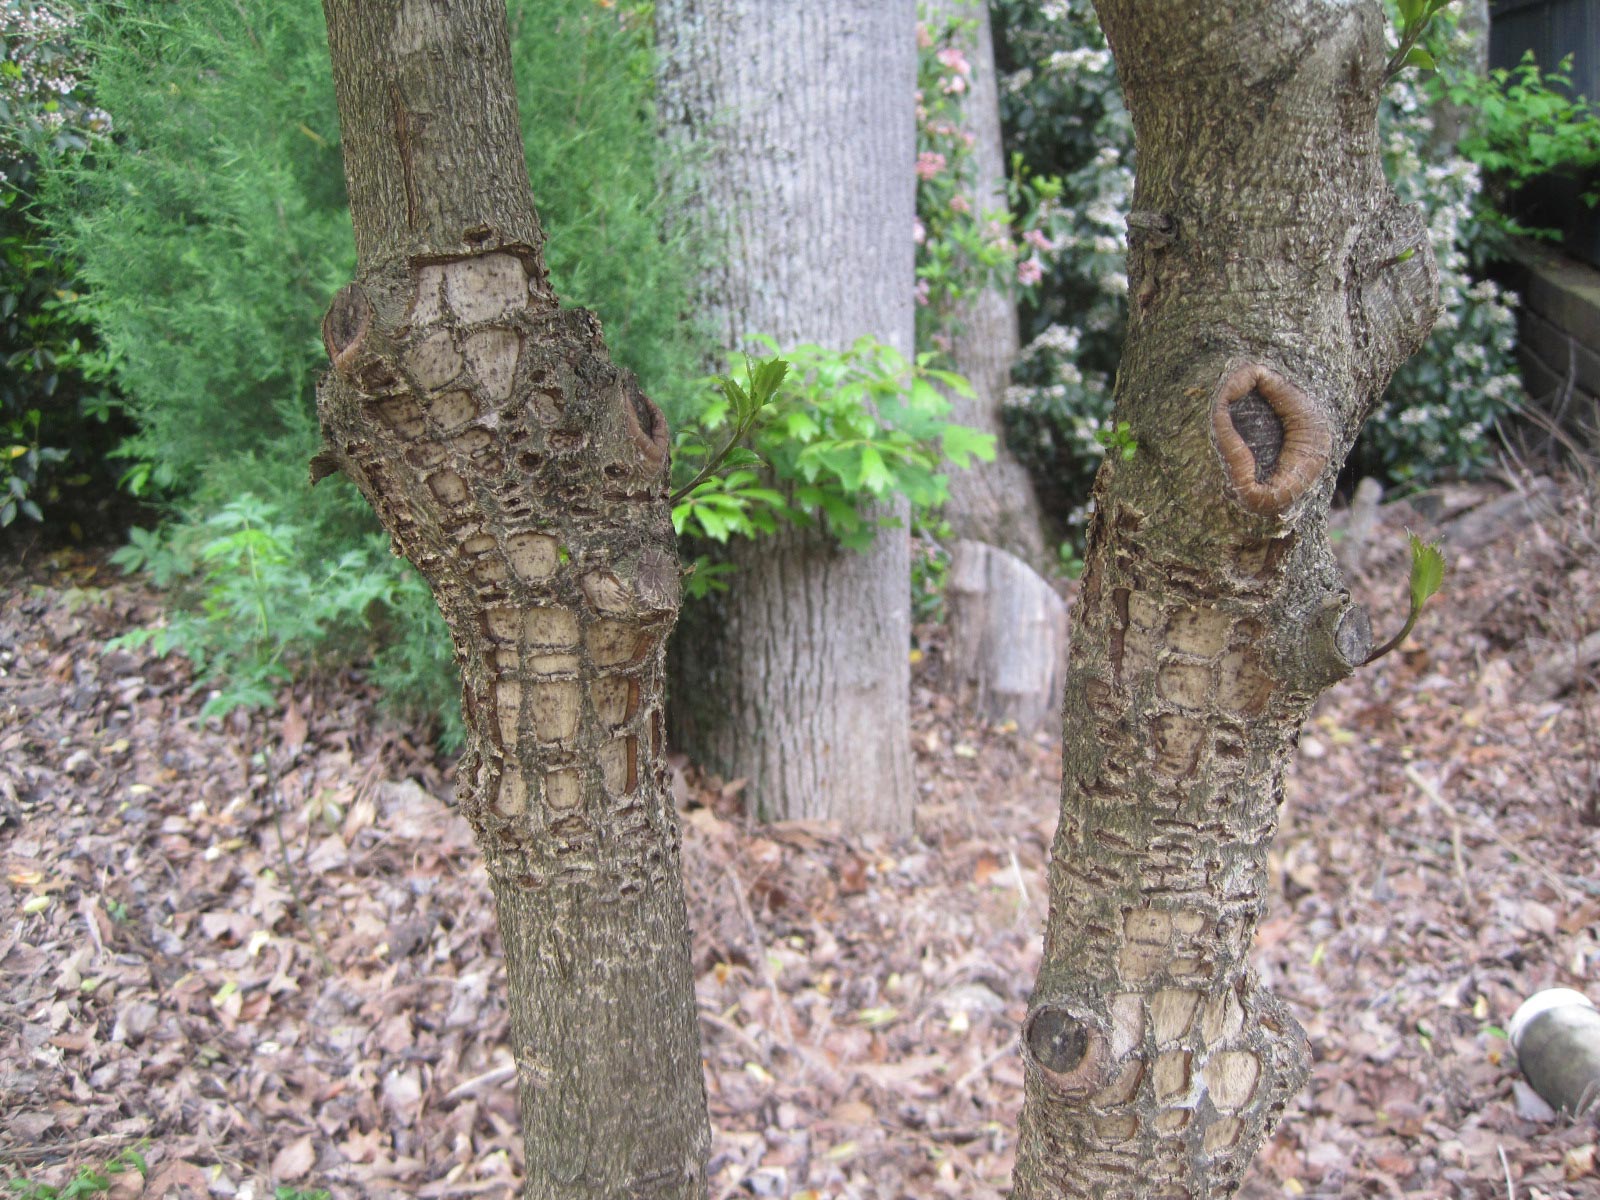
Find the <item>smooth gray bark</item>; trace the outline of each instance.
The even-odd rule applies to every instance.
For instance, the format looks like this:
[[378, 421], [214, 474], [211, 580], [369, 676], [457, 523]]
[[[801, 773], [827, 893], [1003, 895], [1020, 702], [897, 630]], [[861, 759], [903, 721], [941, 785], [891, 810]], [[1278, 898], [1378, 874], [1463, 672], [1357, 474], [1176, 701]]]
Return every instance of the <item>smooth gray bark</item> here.
[[[1015, 300], [1006, 288], [990, 287], [978, 293], [954, 312], [949, 356], [954, 370], [971, 381], [976, 395], [948, 394], [952, 404], [950, 420], [994, 435], [997, 449], [994, 461], [952, 471], [944, 514], [956, 538], [984, 542], [1010, 552], [1037, 571], [1046, 565], [1046, 552], [1042, 517], [1031, 477], [1007, 447], [1000, 407], [1021, 347]], [[969, 0], [933, 0], [924, 6], [926, 22], [934, 28], [950, 20], [971, 22], [964, 46], [973, 69], [963, 108], [963, 126], [974, 137], [973, 158], [976, 169], [974, 207], [979, 214], [1002, 210], [1007, 204], [1005, 166], [992, 35], [987, 5]]]
[[1325, 531], [1338, 466], [1393, 371], [1420, 343], [1435, 317], [1437, 278], [1421, 215], [1399, 205], [1383, 177], [1375, 124], [1386, 54], [1384, 15], [1378, 3], [1341, 0], [1099, 0], [1137, 133], [1138, 177], [1129, 227], [1130, 328], [1118, 377], [1115, 419], [1129, 422], [1140, 449], [1130, 461], [1109, 455], [1097, 479], [1083, 588], [1074, 615], [1064, 712], [1062, 810], [1050, 868], [1051, 909], [1040, 973], [1023, 1030], [1026, 1088], [1014, 1196], [1191, 1200], [1232, 1195], [1251, 1157], [1306, 1076], [1305, 1039], [1282, 1004], [1259, 986], [1247, 958], [1266, 900], [1266, 857], [1297, 732], [1316, 696], [1363, 661], [1372, 640], [1365, 614], [1352, 605]]
[[592, 313], [559, 309], [540, 258], [541, 234], [528, 189], [502, 0], [325, 0], [359, 264], [355, 281], [337, 295], [322, 328], [333, 366], [318, 394], [325, 446], [313, 474], [343, 471], [362, 489], [401, 552], [422, 570], [449, 626], [462, 676], [468, 742], [458, 767], [457, 798], [485, 856], [505, 948], [524, 1135], [526, 1196], [563, 1200], [703, 1197], [708, 1137], [676, 819], [663, 767], [664, 644], [679, 605], [679, 569], [666, 501], [668, 431], [660, 413], [608, 356]]
[[[744, 347], [749, 334], [768, 334], [782, 346], [808, 342], [839, 350], [870, 333], [910, 358], [913, 336], [914, 7], [911, 0], [806, 3], [799, 0], [665, 0], [657, 6], [661, 111], [665, 129], [699, 165], [696, 181], [677, 180], [678, 202], [723, 253], [703, 280], [704, 309], [730, 350]], [[729, 591], [691, 608], [674, 644], [673, 742], [702, 764], [728, 778], [745, 778], [760, 814], [770, 818], [836, 818], [851, 827], [909, 831], [913, 800], [909, 737], [909, 544], [904, 527], [882, 530], [867, 553], [847, 553], [820, 534], [794, 530], [734, 545], [727, 556], [739, 569]], [[904, 502], [883, 509], [904, 524]]]

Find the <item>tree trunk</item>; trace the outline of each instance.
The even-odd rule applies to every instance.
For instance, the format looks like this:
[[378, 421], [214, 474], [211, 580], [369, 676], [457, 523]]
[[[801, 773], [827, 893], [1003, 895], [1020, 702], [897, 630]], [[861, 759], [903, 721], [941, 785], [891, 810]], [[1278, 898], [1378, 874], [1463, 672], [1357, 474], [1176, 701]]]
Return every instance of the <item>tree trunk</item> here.
[[1342, 0], [1098, 0], [1137, 131], [1138, 177], [1130, 228], [1130, 327], [1117, 385], [1116, 420], [1129, 422], [1139, 447], [1131, 461], [1109, 455], [1098, 477], [1084, 584], [1075, 612], [1066, 688], [1062, 812], [1050, 869], [1051, 905], [1043, 962], [1022, 1035], [1027, 1082], [1014, 1195], [1158, 1199], [1231, 1196], [1256, 1149], [1306, 1075], [1305, 1039], [1281, 1003], [1261, 989], [1246, 960], [1266, 899], [1266, 856], [1297, 731], [1316, 695], [1362, 662], [1372, 638], [1364, 613], [1352, 605], [1326, 539], [1326, 514], [1339, 465], [1395, 367], [1421, 343], [1436, 310], [1436, 275], [1421, 215], [1399, 205], [1383, 178], [1374, 118], [1385, 67], [1384, 14], [1377, 3]]
[[[1452, 71], [1458, 73], [1471, 72], [1481, 76], [1489, 72], [1490, 13], [1488, 0], [1454, 0], [1445, 14], [1456, 17], [1458, 33], [1451, 47], [1454, 62], [1449, 64]], [[1442, 156], [1454, 156], [1458, 142], [1478, 115], [1467, 106], [1458, 106], [1445, 99], [1440, 99], [1433, 107], [1435, 126], [1430, 142], [1432, 148]]]
[[1022, 560], [999, 548], [977, 541], [959, 540], [951, 548], [951, 562], [945, 592], [949, 613], [946, 681], [963, 705], [983, 720], [993, 722], [1014, 721], [1022, 732], [1032, 733], [1060, 711], [1068, 619], [1068, 604]]
[[678, 609], [679, 571], [666, 502], [666, 422], [628, 374], [610, 363], [592, 313], [560, 310], [542, 267], [540, 230], [528, 191], [502, 0], [326, 0], [358, 261], [357, 279], [336, 296], [323, 328], [333, 366], [318, 395], [325, 442], [313, 475], [342, 470], [361, 487], [395, 542], [426, 576], [450, 629], [462, 678], [468, 745], [458, 767], [457, 797], [485, 856], [506, 951], [526, 1155], [527, 1197], [702, 1197], [707, 1130], [676, 822], [662, 765], [664, 642]]
[[[994, 435], [997, 449], [994, 462], [974, 462], [969, 469], [950, 471], [949, 498], [943, 512], [956, 537], [995, 545], [1021, 559], [1037, 572], [1047, 564], [1042, 518], [1031, 478], [1008, 448], [1000, 408], [1021, 348], [1015, 300], [1005, 289], [990, 287], [978, 293], [954, 313], [950, 353], [953, 369], [971, 381], [975, 396], [946, 393], [953, 404], [950, 420]], [[966, 46], [973, 69], [963, 110], [965, 130], [974, 136], [973, 157], [976, 168], [976, 195], [970, 198], [979, 214], [1003, 209], [1007, 204], [1005, 166], [992, 35], [987, 5], [969, 0], [935, 0], [924, 7], [929, 26], [955, 19], [974, 23]]]
[[[729, 348], [760, 332], [786, 345], [809, 341], [840, 350], [870, 333], [910, 358], [913, 335], [914, 110], [915, 56], [912, 0], [850, 0], [822, 5], [793, 0], [663, 0], [657, 5], [663, 122], [699, 163], [699, 176], [679, 200], [726, 255], [704, 278], [705, 308]], [[848, 553], [820, 534], [793, 529], [733, 545], [727, 556], [739, 568], [729, 590], [691, 608], [674, 646], [674, 743], [726, 778], [745, 778], [760, 813], [767, 818], [837, 818], [849, 827], [908, 832], [913, 811], [909, 737], [909, 544], [904, 528], [881, 529], [869, 552]], [[906, 522], [901, 501], [879, 510]]]

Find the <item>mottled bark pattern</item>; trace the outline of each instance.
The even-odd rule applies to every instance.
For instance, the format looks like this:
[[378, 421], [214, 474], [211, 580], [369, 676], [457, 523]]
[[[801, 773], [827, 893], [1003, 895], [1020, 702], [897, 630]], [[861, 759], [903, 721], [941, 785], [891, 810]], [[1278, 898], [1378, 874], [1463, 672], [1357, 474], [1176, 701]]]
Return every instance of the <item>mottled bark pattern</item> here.
[[[913, 336], [914, 103], [915, 79], [914, 4], [909, 0], [843, 0], [825, 5], [796, 0], [664, 0], [656, 6], [661, 55], [660, 108], [667, 133], [697, 167], [673, 180], [677, 203], [721, 254], [702, 279], [703, 311], [731, 350], [759, 332], [785, 345], [808, 342], [842, 350], [869, 333], [910, 358]], [[726, 557], [739, 569], [728, 592], [691, 606], [674, 645], [673, 742], [711, 770], [748, 781], [747, 795], [765, 818], [834, 818], [851, 827], [910, 832], [913, 798], [909, 736], [909, 551], [906, 504], [899, 500], [877, 510], [901, 523], [880, 533], [866, 553], [845, 552], [822, 533], [792, 529], [730, 546]]]
[[530, 1198], [703, 1196], [707, 1134], [675, 816], [663, 768], [664, 643], [679, 606], [680, 577], [666, 501], [668, 431], [659, 411], [608, 357], [592, 313], [559, 309], [539, 261], [540, 234], [527, 187], [500, 0], [327, 2], [360, 262], [357, 280], [338, 294], [323, 324], [332, 367], [318, 395], [325, 446], [317, 471], [343, 470], [364, 492], [402, 552], [426, 577], [450, 629], [462, 678], [468, 745], [458, 767], [457, 797], [485, 855], [506, 947]]
[[1266, 856], [1297, 731], [1315, 697], [1363, 659], [1371, 634], [1343, 585], [1324, 528], [1337, 466], [1394, 369], [1422, 340], [1435, 314], [1435, 272], [1420, 216], [1399, 206], [1382, 176], [1374, 122], [1385, 52], [1380, 6], [1339, 0], [1101, 0], [1099, 7], [1135, 119], [1139, 171], [1130, 235], [1131, 326], [1118, 382], [1116, 419], [1129, 421], [1139, 447], [1131, 462], [1109, 455], [1099, 477], [1082, 598], [1075, 610], [1064, 720], [1063, 810], [1051, 864], [1051, 910], [1043, 964], [1023, 1034], [1027, 1081], [1015, 1195], [1178, 1200], [1232, 1195], [1250, 1158], [1306, 1075], [1305, 1039], [1280, 1003], [1260, 989], [1246, 960], [1265, 902]]

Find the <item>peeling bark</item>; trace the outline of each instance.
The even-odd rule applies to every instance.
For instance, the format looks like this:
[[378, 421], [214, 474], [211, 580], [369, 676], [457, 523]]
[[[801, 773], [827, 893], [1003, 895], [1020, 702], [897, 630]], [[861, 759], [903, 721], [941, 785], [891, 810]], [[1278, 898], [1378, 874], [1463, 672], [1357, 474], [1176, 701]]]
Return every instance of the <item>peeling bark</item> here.
[[[786, 345], [809, 342], [840, 350], [869, 333], [910, 358], [913, 338], [914, 96], [916, 73], [912, 0], [857, 0], [821, 5], [792, 0], [663, 0], [657, 7], [661, 111], [666, 130], [701, 164], [697, 179], [676, 179], [677, 201], [724, 254], [702, 280], [703, 310], [730, 349], [761, 332]], [[728, 590], [690, 608], [673, 648], [673, 743], [725, 778], [744, 778], [757, 810], [765, 819], [834, 818], [851, 827], [910, 832], [913, 797], [909, 735], [909, 543], [904, 528], [888, 528], [864, 554], [845, 551], [822, 533], [792, 529], [730, 546], [726, 558], [739, 568]], [[904, 500], [876, 509], [906, 524]]]
[[707, 1133], [676, 819], [662, 765], [664, 644], [679, 608], [679, 569], [666, 501], [668, 431], [661, 413], [608, 357], [593, 314], [560, 308], [546, 279], [521, 142], [501, 0], [326, 0], [359, 265], [356, 279], [336, 296], [322, 327], [332, 366], [318, 393], [324, 444], [313, 473], [345, 472], [369, 499], [400, 552], [419, 566], [447, 622], [461, 672], [468, 743], [458, 769], [457, 798], [485, 856], [505, 945], [530, 1197], [701, 1197]]
[[1140, 449], [1130, 462], [1109, 455], [1098, 477], [1084, 583], [1074, 617], [1064, 710], [1062, 814], [1050, 866], [1051, 910], [1041, 970], [1022, 1035], [1028, 1090], [1020, 1134], [1015, 1195], [1173, 1200], [1228, 1196], [1306, 1073], [1305, 1039], [1281, 1003], [1260, 988], [1246, 959], [1265, 904], [1266, 860], [1293, 745], [1313, 699], [1362, 661], [1371, 638], [1363, 613], [1352, 605], [1325, 534], [1328, 507], [1340, 462], [1394, 370], [1422, 341], [1436, 312], [1436, 274], [1420, 214], [1400, 206], [1382, 176], [1375, 115], [1385, 58], [1383, 15], [1377, 3], [1313, 0], [1232, 0], [1201, 6], [1170, 0], [1098, 0], [1137, 130], [1138, 174], [1130, 237], [1130, 329], [1118, 380], [1115, 419], [1129, 422]]

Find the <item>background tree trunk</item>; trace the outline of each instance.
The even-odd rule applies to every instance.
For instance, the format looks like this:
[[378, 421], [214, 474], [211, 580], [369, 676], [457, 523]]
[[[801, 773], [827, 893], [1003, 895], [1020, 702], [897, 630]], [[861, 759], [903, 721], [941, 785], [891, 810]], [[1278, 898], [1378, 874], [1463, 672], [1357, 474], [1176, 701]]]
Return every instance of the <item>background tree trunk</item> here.
[[958, 540], [953, 545], [945, 593], [948, 609], [947, 683], [962, 704], [982, 719], [993, 722], [1015, 721], [1021, 732], [1032, 733], [1060, 713], [1069, 609], [1064, 599], [1022, 560], [999, 548], [978, 541]]
[[1117, 384], [1116, 419], [1129, 421], [1139, 449], [1131, 461], [1108, 455], [1098, 478], [1083, 589], [1074, 616], [1065, 704], [1062, 814], [1050, 867], [1051, 909], [1042, 967], [1022, 1035], [1027, 1082], [1014, 1195], [1157, 1199], [1227, 1196], [1306, 1071], [1305, 1039], [1281, 1003], [1260, 988], [1246, 960], [1265, 903], [1266, 863], [1287, 763], [1312, 699], [1365, 658], [1372, 633], [1342, 584], [1324, 528], [1338, 466], [1396, 366], [1419, 345], [1435, 314], [1436, 275], [1421, 215], [1398, 204], [1383, 178], [1374, 118], [1385, 65], [1384, 15], [1378, 4], [1328, 0], [1099, 0], [1137, 132], [1138, 177], [1130, 228], [1130, 328]]
[[[954, 369], [973, 383], [974, 397], [948, 394], [953, 406], [949, 420], [993, 434], [998, 449], [994, 461], [950, 472], [950, 497], [943, 510], [956, 538], [984, 542], [1010, 552], [1038, 572], [1047, 565], [1042, 517], [1031, 478], [1007, 447], [1001, 407], [1021, 345], [1015, 300], [1005, 289], [988, 287], [955, 312], [950, 355]], [[934, 29], [951, 20], [972, 22], [964, 45], [973, 69], [963, 110], [965, 130], [974, 136], [973, 157], [977, 172], [974, 207], [979, 214], [1003, 209], [1007, 205], [1004, 149], [1001, 132], [997, 73], [987, 4], [964, 0], [934, 0], [924, 5], [926, 23]]]
[[[792, 0], [665, 0], [657, 6], [663, 121], [699, 163], [699, 177], [678, 199], [724, 254], [706, 273], [704, 306], [730, 350], [760, 332], [786, 345], [809, 341], [840, 350], [869, 333], [910, 357], [913, 337], [914, 97], [915, 81], [914, 8], [910, 0], [851, 0], [821, 5]], [[735, 544], [727, 556], [739, 569], [728, 591], [692, 607], [674, 645], [673, 741], [694, 758], [727, 778], [745, 777], [759, 812], [767, 818], [836, 818], [851, 827], [909, 831], [913, 798], [909, 743], [909, 545], [905, 528], [882, 530], [867, 553], [848, 553], [820, 534], [794, 530]], [[907, 508], [901, 501], [885, 509], [904, 524]]]
[[610, 363], [592, 313], [560, 310], [544, 274], [539, 226], [529, 197], [502, 0], [326, 0], [358, 261], [357, 279], [336, 296], [323, 327], [333, 367], [318, 395], [326, 445], [313, 474], [345, 471], [374, 506], [396, 545], [425, 575], [448, 623], [461, 670], [468, 743], [458, 768], [457, 797], [485, 855], [507, 959], [530, 1198], [701, 1197], [707, 1132], [675, 814], [663, 773], [663, 645], [679, 604], [679, 571], [665, 498], [667, 427], [631, 377]]

